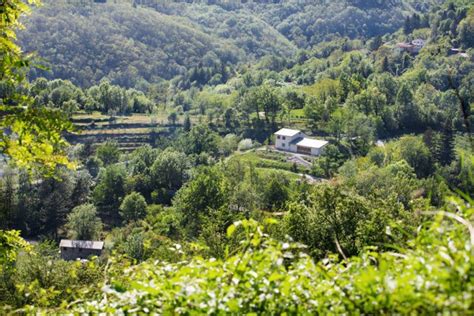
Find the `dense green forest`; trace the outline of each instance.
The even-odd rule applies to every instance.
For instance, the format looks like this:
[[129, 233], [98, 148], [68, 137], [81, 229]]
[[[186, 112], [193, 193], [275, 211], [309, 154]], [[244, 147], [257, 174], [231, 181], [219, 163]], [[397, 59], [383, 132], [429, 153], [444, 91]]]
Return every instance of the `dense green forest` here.
[[[5, 160], [0, 169], [0, 312], [8, 314], [116, 313], [141, 314], [471, 314], [474, 308], [474, 163], [471, 108], [474, 102], [474, 8], [470, 1], [301, 1], [123, 1], [45, 2], [20, 19], [26, 27], [19, 31], [17, 21], [28, 8], [18, 0], [12, 5], [3, 4], [2, 21], [0, 96], [2, 112], [0, 146]], [[296, 128], [329, 142], [321, 156], [299, 158], [274, 150], [274, 132], [282, 127]], [[105, 241], [102, 255], [74, 261], [63, 260], [58, 247], [60, 239]], [[419, 52], [405, 48], [414, 40], [423, 40]]]
[[[193, 67], [203, 67], [208, 73], [207, 81], [219, 82], [218, 75], [225, 76], [222, 71], [238, 72], [237, 65], [252, 62], [265, 55], [284, 57], [294, 56], [298, 48], [307, 49], [318, 43], [340, 37], [368, 39], [372, 37], [392, 33], [404, 25], [405, 15], [417, 13], [410, 3], [399, 1], [384, 2], [382, 5], [375, 1], [369, 3], [365, 2], [339, 0], [335, 1], [314, 1], [309, 4], [289, 1], [275, 4], [257, 3], [240, 4], [231, 2], [218, 5], [164, 1], [138, 1], [132, 7], [130, 1], [109, 1], [105, 4], [88, 5], [55, 3], [36, 10], [25, 22], [27, 27], [20, 35], [20, 42], [25, 51], [38, 51], [40, 56], [46, 59], [52, 72], [34, 71], [33, 76], [67, 79], [81, 86], [88, 87], [106, 77], [115, 84], [142, 89], [163, 79], [180, 77], [185, 87]], [[420, 11], [425, 12], [430, 6], [421, 6]]]

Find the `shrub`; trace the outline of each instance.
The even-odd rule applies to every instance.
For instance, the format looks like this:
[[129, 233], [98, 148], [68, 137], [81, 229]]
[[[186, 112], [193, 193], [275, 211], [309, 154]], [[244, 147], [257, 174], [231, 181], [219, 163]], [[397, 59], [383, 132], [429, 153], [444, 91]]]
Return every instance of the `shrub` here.
[[252, 140], [247, 138], [240, 141], [238, 145], [238, 150], [240, 151], [244, 151], [249, 150], [253, 148], [253, 144]]

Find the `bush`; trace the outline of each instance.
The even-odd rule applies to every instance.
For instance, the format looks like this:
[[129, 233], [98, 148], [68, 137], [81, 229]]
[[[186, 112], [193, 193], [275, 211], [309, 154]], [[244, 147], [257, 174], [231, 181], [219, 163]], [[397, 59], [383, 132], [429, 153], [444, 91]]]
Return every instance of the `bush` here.
[[240, 141], [238, 145], [238, 150], [240, 151], [244, 151], [249, 150], [253, 148], [253, 144], [252, 140], [247, 138]]
[[[472, 247], [474, 236], [469, 236], [466, 220], [453, 213], [440, 213], [414, 237], [408, 248], [389, 252], [376, 252], [374, 248], [366, 249], [361, 255], [339, 262], [333, 255], [320, 262], [315, 262], [301, 250], [303, 246], [289, 242], [279, 242], [268, 237], [255, 222], [245, 220], [228, 227], [227, 236], [232, 237], [239, 227], [244, 237], [239, 251], [223, 260], [196, 258], [190, 261], [173, 264], [156, 261], [148, 261], [124, 270], [123, 265], [117, 263], [110, 268], [109, 275], [111, 281], [102, 289], [107, 295], [107, 301], [95, 299], [72, 305], [68, 312], [85, 313], [147, 313], [154, 312], [160, 314], [186, 313], [193, 314], [299, 314], [308, 315], [333, 313], [338, 314], [469, 314], [474, 302], [472, 273], [474, 258]], [[464, 206], [460, 200], [452, 199], [462, 214], [470, 219], [474, 213], [474, 209]]]

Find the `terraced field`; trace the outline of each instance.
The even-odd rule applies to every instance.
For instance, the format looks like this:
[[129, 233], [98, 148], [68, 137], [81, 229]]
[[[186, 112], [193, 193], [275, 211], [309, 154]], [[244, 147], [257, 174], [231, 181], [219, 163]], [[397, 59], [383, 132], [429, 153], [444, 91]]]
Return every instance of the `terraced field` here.
[[[98, 112], [90, 113], [77, 113], [71, 118], [76, 130], [64, 136], [72, 144], [88, 143], [96, 146], [105, 142], [112, 140], [118, 143], [120, 149], [124, 151], [129, 151], [146, 144], [155, 145], [158, 138], [169, 136], [174, 130], [182, 125], [184, 120], [184, 115], [178, 115], [175, 124], [171, 124], [168, 119], [169, 112], [162, 110], [161, 112], [152, 114], [136, 114], [125, 116], [115, 116], [105, 115]], [[304, 129], [306, 126], [306, 122], [302, 117], [302, 109], [293, 110], [287, 121], [280, 121], [281, 125]], [[206, 115], [202, 115], [189, 111], [192, 124], [206, 123], [208, 119]], [[280, 169], [285, 169], [289, 170], [292, 163], [285, 166], [279, 165]]]
[[153, 145], [158, 137], [169, 135], [169, 133], [178, 125], [172, 125], [168, 123], [165, 114], [158, 115], [136, 114], [129, 116], [112, 117], [96, 113], [91, 114], [78, 114], [74, 115], [72, 120], [76, 128], [75, 132], [66, 135], [66, 139], [72, 144], [83, 143], [90, 143], [96, 145], [112, 140], [117, 142], [122, 150], [126, 151], [130, 151], [145, 144], [149, 144]]

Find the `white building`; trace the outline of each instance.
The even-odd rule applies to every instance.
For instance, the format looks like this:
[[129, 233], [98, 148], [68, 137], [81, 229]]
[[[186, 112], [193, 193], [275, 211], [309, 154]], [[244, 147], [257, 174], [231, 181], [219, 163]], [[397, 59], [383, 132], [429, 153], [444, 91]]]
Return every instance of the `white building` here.
[[412, 41], [407, 43], [408, 42], [402, 42], [397, 44], [397, 46], [399, 53], [406, 52], [413, 54], [418, 54], [423, 47], [425, 46], [426, 42], [422, 39], [416, 39]]
[[317, 156], [321, 155], [325, 147], [328, 143], [327, 141], [308, 138], [305, 134], [298, 130], [283, 128], [275, 133], [276, 138], [275, 141], [275, 149], [281, 150], [303, 154]]
[[415, 46], [420, 48], [420, 49], [424, 47], [425, 45], [425, 40], [421, 39], [416, 39], [412, 41], [411, 44]]

